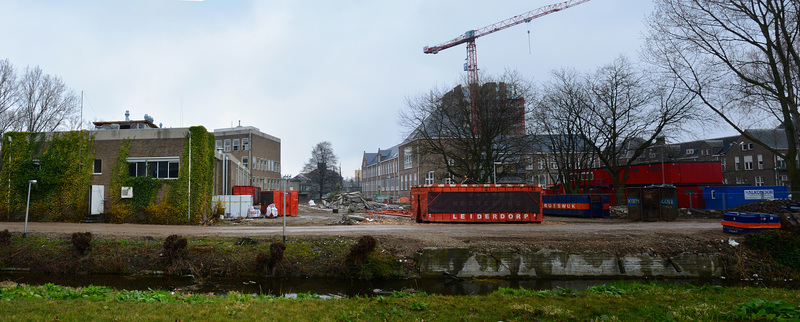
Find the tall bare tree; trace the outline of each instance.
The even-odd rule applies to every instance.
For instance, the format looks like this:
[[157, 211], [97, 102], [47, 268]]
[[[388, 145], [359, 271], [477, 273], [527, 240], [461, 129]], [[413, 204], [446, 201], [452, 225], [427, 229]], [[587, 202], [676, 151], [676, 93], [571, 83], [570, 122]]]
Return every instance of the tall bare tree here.
[[324, 141], [319, 143], [312, 148], [311, 157], [308, 162], [304, 165], [303, 174], [310, 179], [318, 190], [318, 195], [320, 199], [326, 192], [334, 191], [336, 185], [341, 183], [342, 178], [338, 171], [338, 158], [334, 153], [332, 143], [328, 141]]
[[[567, 125], [551, 128], [552, 134], [569, 135], [575, 134], [583, 140], [579, 145], [586, 145], [591, 152], [608, 171], [617, 194], [623, 195], [630, 168], [644, 152], [649, 147], [654, 144], [657, 138], [696, 119], [693, 109], [693, 95], [677, 92], [674, 84], [654, 82], [646, 77], [646, 73], [637, 69], [623, 56], [613, 62], [598, 69], [595, 73], [582, 76], [578, 76], [570, 72], [556, 72], [556, 81], [550, 84], [545, 96], [543, 108], [555, 109], [549, 115]], [[570, 119], [574, 123], [569, 125]]]
[[0, 136], [1, 136], [12, 127], [15, 117], [14, 108], [18, 99], [17, 92], [18, 87], [15, 68], [10, 63], [7, 58], [4, 60], [0, 60]]
[[36, 132], [53, 131], [64, 127], [68, 124], [69, 120], [79, 113], [79, 99], [63, 82], [60, 77], [46, 74], [38, 67], [26, 68], [25, 72], [19, 81], [18, 98], [19, 107], [17, 111], [19, 117], [20, 129], [30, 132]]
[[552, 71], [552, 81], [544, 85], [541, 98], [537, 102], [530, 119], [532, 125], [529, 129], [532, 135], [534, 154], [544, 159], [538, 160], [538, 164], [549, 174], [552, 181], [561, 184], [566, 193], [577, 193], [582, 187], [580, 170], [593, 167], [595, 162], [594, 151], [581, 134], [585, 126], [580, 118], [574, 117], [585, 110], [589, 101], [589, 93], [582, 75], [573, 70], [563, 70]]
[[[697, 95], [705, 106], [719, 116], [725, 122], [747, 138], [759, 144], [785, 160], [792, 190], [800, 189], [800, 172], [796, 161], [798, 154], [800, 115], [798, 108], [798, 85], [800, 81], [800, 59], [798, 37], [800, 33], [800, 1], [794, 0], [656, 0], [656, 9], [649, 20], [648, 60], [660, 68], [666, 77], [672, 77], [680, 83], [683, 89]], [[782, 127], [788, 144], [786, 152], [779, 150], [750, 135], [746, 130], [754, 121], [765, 119]]]
[[486, 183], [492, 181], [495, 163], [501, 163], [507, 168], [519, 168], [512, 166], [520, 163], [519, 157], [528, 143], [525, 133], [525, 115], [529, 105], [526, 99], [531, 93], [531, 86], [515, 73], [507, 73], [503, 77], [480, 84], [460, 85], [449, 91], [433, 90], [426, 95], [407, 100], [407, 108], [400, 113], [400, 123], [406, 130], [423, 159], [430, 161], [433, 168], [446, 170], [447, 174], [456, 178], [467, 178]]

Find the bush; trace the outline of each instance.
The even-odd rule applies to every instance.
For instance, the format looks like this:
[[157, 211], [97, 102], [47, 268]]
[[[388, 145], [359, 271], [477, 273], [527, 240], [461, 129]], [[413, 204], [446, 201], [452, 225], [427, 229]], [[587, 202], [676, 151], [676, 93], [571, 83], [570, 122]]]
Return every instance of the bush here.
[[374, 250], [377, 245], [376, 239], [371, 236], [367, 235], [359, 238], [355, 245], [352, 246], [345, 260], [346, 264], [352, 268], [357, 268], [361, 266], [366, 259], [369, 254]]
[[169, 235], [165, 240], [163, 246], [164, 251], [163, 253], [167, 260], [167, 261], [171, 263], [183, 259], [185, 250], [187, 245], [187, 240], [179, 235]]
[[81, 232], [76, 232], [72, 234], [71, 241], [76, 252], [81, 255], [85, 255], [87, 251], [91, 250], [91, 246], [92, 236], [91, 232], [79, 233]]
[[769, 231], [756, 234], [749, 234], [745, 236], [744, 245], [748, 248], [771, 257], [779, 264], [794, 270], [800, 270], [800, 238], [788, 232], [782, 231]]
[[4, 229], [6, 230], [0, 231], [0, 245], [9, 245], [10, 243], [11, 233], [7, 230], [9, 229]]

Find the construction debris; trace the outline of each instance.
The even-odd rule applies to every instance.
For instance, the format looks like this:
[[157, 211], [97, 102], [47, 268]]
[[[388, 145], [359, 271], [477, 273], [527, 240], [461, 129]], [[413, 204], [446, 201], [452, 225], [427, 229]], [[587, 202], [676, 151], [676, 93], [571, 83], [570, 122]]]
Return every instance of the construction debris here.
[[350, 193], [344, 193], [334, 196], [333, 199], [328, 202], [323, 202], [323, 207], [337, 210], [342, 213], [363, 212], [367, 210], [376, 210], [389, 208], [386, 204], [375, 202], [365, 200], [359, 192], [352, 192]]

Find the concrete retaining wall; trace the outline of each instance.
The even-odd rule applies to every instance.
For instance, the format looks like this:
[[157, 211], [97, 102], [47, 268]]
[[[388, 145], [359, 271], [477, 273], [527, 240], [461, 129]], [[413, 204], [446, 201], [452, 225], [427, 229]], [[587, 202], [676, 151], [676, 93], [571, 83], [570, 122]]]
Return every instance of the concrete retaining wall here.
[[478, 252], [463, 248], [425, 248], [420, 257], [420, 276], [425, 277], [441, 277], [443, 272], [462, 277], [597, 277], [717, 277], [722, 275], [722, 268], [720, 256], [713, 254], [700, 255], [688, 253], [666, 258], [650, 254], [631, 254], [620, 256], [606, 252], [587, 252], [575, 254], [545, 249], [534, 252], [508, 249], [495, 249]]

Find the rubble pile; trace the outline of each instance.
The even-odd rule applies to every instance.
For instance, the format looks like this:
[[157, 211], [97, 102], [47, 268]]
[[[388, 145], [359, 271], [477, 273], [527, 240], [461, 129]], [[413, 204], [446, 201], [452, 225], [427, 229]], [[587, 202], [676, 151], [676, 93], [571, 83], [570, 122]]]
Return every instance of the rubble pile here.
[[798, 202], [786, 199], [777, 199], [775, 200], [767, 200], [748, 203], [735, 207], [726, 210], [726, 212], [751, 212], [773, 214], [777, 214], [781, 213], [780, 208], [785, 207], [789, 205], [793, 205]]
[[330, 201], [323, 204], [324, 208], [337, 209], [341, 212], [345, 213], [356, 212], [363, 212], [366, 210], [375, 210], [387, 208], [386, 204], [374, 202], [366, 201], [359, 192], [353, 192], [349, 193], [345, 193], [337, 195]]

